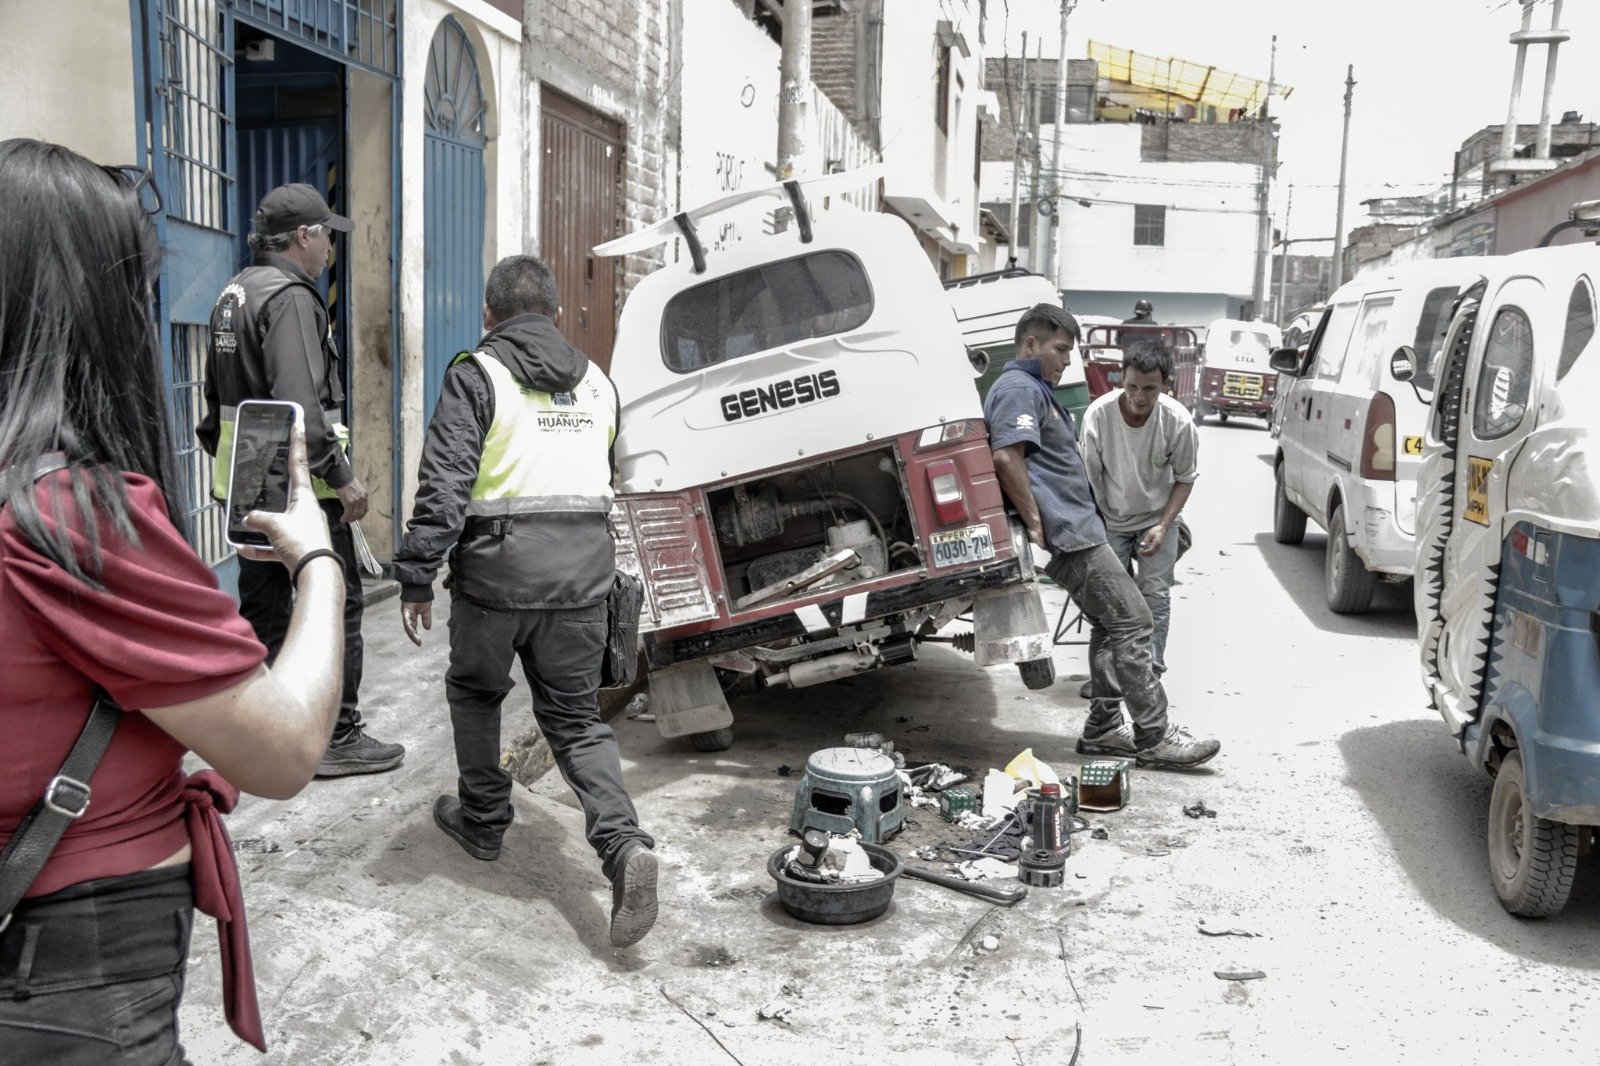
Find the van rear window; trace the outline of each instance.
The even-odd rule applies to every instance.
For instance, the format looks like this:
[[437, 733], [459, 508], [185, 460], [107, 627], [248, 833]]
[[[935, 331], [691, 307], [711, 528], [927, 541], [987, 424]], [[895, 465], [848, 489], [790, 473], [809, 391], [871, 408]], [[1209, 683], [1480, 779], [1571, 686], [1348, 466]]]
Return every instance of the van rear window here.
[[676, 373], [687, 373], [776, 347], [853, 330], [866, 323], [873, 310], [873, 294], [860, 260], [845, 251], [827, 250], [780, 261], [701, 284], [674, 297], [663, 312], [662, 351], [665, 364]]

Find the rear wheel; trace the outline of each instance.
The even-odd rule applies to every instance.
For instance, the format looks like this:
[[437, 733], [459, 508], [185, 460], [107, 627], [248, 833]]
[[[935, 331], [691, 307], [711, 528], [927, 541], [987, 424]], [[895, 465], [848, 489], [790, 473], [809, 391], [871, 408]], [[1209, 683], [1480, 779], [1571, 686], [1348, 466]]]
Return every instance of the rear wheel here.
[[1278, 544], [1297, 545], [1303, 541], [1307, 517], [1301, 509], [1288, 499], [1284, 483], [1283, 465], [1281, 461], [1276, 468], [1274, 510], [1274, 538]]
[[734, 732], [731, 726], [692, 734], [688, 738], [696, 751], [711, 753], [729, 750], [733, 744], [734, 738]]
[[1196, 425], [1204, 424], [1206, 418], [1214, 412], [1205, 401], [1197, 399], [1193, 413], [1193, 417]]
[[1502, 760], [1491, 795], [1487, 839], [1491, 877], [1502, 905], [1512, 914], [1535, 919], [1557, 915], [1566, 903], [1573, 887], [1581, 834], [1577, 827], [1536, 817], [1527, 803], [1525, 775], [1519, 750], [1513, 749]]
[[1030, 690], [1043, 690], [1052, 686], [1056, 676], [1053, 658], [1044, 658], [1017, 663], [1023, 684]]
[[1337, 614], [1356, 614], [1366, 612], [1370, 607], [1377, 583], [1377, 575], [1366, 568], [1365, 564], [1350, 546], [1343, 516], [1343, 504], [1337, 504], [1331, 515], [1325, 563], [1327, 605]]
[[1229, 419], [1229, 412], [1220, 412], [1218, 415], [1219, 422], [1226, 424]]

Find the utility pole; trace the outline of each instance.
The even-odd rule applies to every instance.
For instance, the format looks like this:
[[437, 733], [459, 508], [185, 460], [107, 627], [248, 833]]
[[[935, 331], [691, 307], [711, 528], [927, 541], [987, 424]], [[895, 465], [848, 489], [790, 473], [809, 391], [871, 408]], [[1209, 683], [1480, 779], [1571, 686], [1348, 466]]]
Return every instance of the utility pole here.
[[1332, 288], [1335, 292], [1343, 282], [1343, 258], [1346, 238], [1344, 222], [1345, 214], [1348, 151], [1354, 83], [1353, 64], [1347, 66], [1347, 77], [1345, 85], [1343, 130], [1336, 209], [1335, 240], [1332, 269]]
[[1252, 288], [1253, 313], [1260, 318], [1265, 307], [1265, 289], [1271, 231], [1269, 207], [1274, 148], [1270, 110], [1271, 98], [1275, 91], [1276, 34], [1271, 39], [1271, 58], [1267, 91], [1261, 114], [1262, 142], [1262, 158], [1259, 188], [1259, 210], [1257, 255]]
[[1050, 225], [1046, 259], [1046, 274], [1059, 291], [1063, 272], [1060, 268], [1058, 244], [1061, 225], [1061, 210], [1060, 189], [1062, 178], [1062, 144], [1067, 92], [1067, 37], [1069, 16], [1076, 4], [1076, 0], [1060, 0], [1060, 43], [1056, 83], [1053, 140]]
[[1291, 182], [1287, 188], [1287, 198], [1283, 229], [1279, 244], [1280, 249], [1279, 258], [1277, 291], [1274, 299], [1272, 321], [1278, 325], [1282, 325], [1284, 293], [1286, 283], [1288, 251], [1290, 241], [1289, 230], [1292, 207], [1293, 186]]
[[1550, 115], [1551, 103], [1556, 81], [1559, 45], [1566, 38], [1559, 26], [1564, 0], [1553, 0], [1549, 34], [1547, 38], [1548, 51], [1540, 118], [1536, 142], [1535, 159], [1550, 159], [1551, 130]]
[[[1038, 138], [1035, 132], [1038, 122], [1037, 110], [1032, 108], [1033, 98], [1030, 94], [1029, 136], [1032, 142], [1031, 153], [1033, 166], [1029, 208], [1031, 221], [1029, 251], [1029, 267], [1033, 272], [1040, 273], [1044, 265], [1040, 244], [1045, 222], [1038, 209], [1041, 195], [1041, 165]], [[1036, 41], [1035, 69], [1042, 60], [1042, 43]], [[1028, 79], [1029, 69], [1024, 59], [1024, 82], [1031, 94], [1031, 84]]]
[[783, 23], [781, 54], [777, 174], [781, 181], [799, 176], [800, 168], [804, 166], [807, 151], [806, 138], [810, 85], [812, 0], [785, 0], [782, 13]]
[[[1026, 56], [1027, 34], [1025, 30], [1022, 35], [1022, 63], [1023, 75], [1020, 114], [1014, 106], [1009, 117], [1012, 124], [1014, 145], [1011, 198], [1009, 219], [1011, 231], [1010, 266], [1019, 266], [1018, 248], [1021, 232], [1020, 212], [1024, 126], [1028, 110], [1026, 92]], [[1011, 68], [1008, 61], [1005, 73], [1008, 87], [1011, 80]]]
[[1517, 128], [1517, 116], [1526, 62], [1528, 43], [1527, 38], [1531, 35], [1534, 0], [1521, 0], [1523, 8], [1520, 32], [1512, 35], [1516, 50], [1512, 87], [1508, 105], [1507, 121], [1503, 127], [1499, 156], [1503, 160], [1510, 160], [1514, 157]]

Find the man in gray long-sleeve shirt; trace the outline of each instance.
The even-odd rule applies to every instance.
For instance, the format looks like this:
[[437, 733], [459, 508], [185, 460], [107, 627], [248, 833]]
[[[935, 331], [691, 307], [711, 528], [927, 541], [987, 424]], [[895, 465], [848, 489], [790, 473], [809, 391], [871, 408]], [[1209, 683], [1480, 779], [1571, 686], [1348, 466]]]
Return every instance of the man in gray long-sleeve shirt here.
[[1172, 377], [1172, 354], [1158, 337], [1137, 341], [1123, 353], [1123, 388], [1098, 398], [1084, 414], [1082, 453], [1090, 483], [1107, 530], [1109, 546], [1133, 575], [1153, 617], [1152, 658], [1156, 674], [1166, 672], [1165, 653], [1170, 620], [1170, 589], [1179, 552], [1178, 519], [1198, 475], [1198, 433], [1186, 409], [1164, 391]]

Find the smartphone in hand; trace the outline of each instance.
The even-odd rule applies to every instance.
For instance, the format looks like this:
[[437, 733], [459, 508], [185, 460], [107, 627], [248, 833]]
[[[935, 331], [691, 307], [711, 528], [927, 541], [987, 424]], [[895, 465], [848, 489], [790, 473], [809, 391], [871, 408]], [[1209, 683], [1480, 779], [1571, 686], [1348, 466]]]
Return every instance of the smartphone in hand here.
[[291, 473], [289, 463], [292, 428], [303, 418], [299, 404], [285, 401], [245, 400], [236, 409], [227, 506], [227, 541], [234, 546], [270, 546], [264, 533], [246, 527], [242, 521], [252, 511], [285, 512], [289, 503]]

